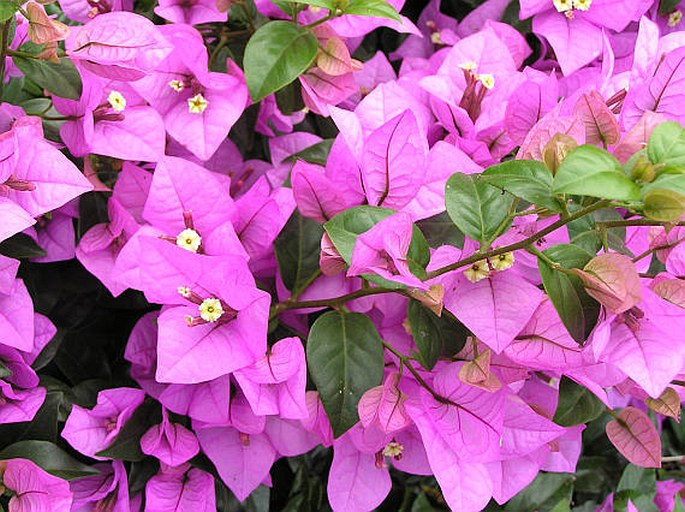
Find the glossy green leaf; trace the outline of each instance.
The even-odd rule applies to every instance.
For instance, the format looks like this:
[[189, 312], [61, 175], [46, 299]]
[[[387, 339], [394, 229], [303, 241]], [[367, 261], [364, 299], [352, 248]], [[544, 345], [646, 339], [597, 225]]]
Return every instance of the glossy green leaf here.
[[506, 219], [513, 200], [512, 196], [503, 192], [482, 180], [479, 176], [456, 173], [447, 181], [445, 195], [446, 208], [449, 216], [457, 227], [467, 236], [482, 243], [490, 241], [496, 234]]
[[325, 139], [286, 158], [286, 161], [293, 162], [297, 160], [303, 160], [307, 162], [323, 166], [325, 167], [334, 139]]
[[365, 391], [382, 383], [384, 366], [383, 349], [380, 337], [372, 321], [365, 314], [330, 311], [317, 318], [311, 328], [307, 342], [307, 362], [310, 374], [319, 392], [323, 405], [331, 424], [335, 436], [339, 437], [358, 422], [357, 404]]
[[420, 364], [427, 370], [431, 370], [444, 352], [446, 347], [450, 346], [451, 342], [459, 337], [459, 329], [457, 324], [445, 315], [439, 317], [416, 300], [410, 300], [408, 304], [407, 315], [412, 336], [418, 349], [417, 357]]
[[67, 99], [78, 100], [82, 92], [82, 83], [80, 75], [72, 62], [66, 58], [61, 58], [59, 64], [43, 60], [14, 56], [13, 61], [19, 70], [31, 81], [55, 95]]
[[313, 220], [302, 216], [299, 212], [295, 211], [275, 241], [275, 251], [281, 276], [286, 287], [296, 296], [305, 288], [320, 274], [319, 261], [319, 251], [323, 228], [320, 224]]
[[[324, 224], [324, 228], [343, 259], [350, 264], [357, 236], [367, 231], [379, 222], [396, 212], [390, 209], [374, 206], [359, 206], [343, 211]], [[412, 238], [407, 255], [407, 259], [411, 272], [421, 278], [425, 277], [425, 268], [430, 258], [429, 246], [419, 228], [414, 225]], [[401, 287], [402, 285], [388, 281], [377, 276], [369, 277], [372, 281], [385, 286]]]
[[652, 132], [647, 145], [647, 152], [649, 159], [652, 163], [659, 163], [674, 166], [685, 166], [685, 130], [678, 122], [664, 122], [657, 126]]
[[0, 243], [0, 254], [17, 259], [25, 259], [43, 256], [46, 255], [45, 251], [29, 236], [23, 233], [18, 233]]
[[531, 160], [512, 160], [493, 166], [484, 171], [481, 178], [485, 182], [508, 192], [526, 201], [553, 211], [560, 211], [559, 203], [552, 193], [553, 176], [542, 162]]
[[287, 21], [272, 21], [260, 27], [250, 39], [245, 49], [244, 62], [245, 77], [251, 97], [256, 102], [294, 81], [297, 77], [309, 68], [315, 59], [318, 47], [317, 39], [310, 30]]
[[399, 22], [401, 19], [396, 9], [385, 0], [350, 0], [348, 6], [342, 10], [346, 14], [376, 17], [380, 17], [392, 19]]
[[430, 247], [435, 248], [445, 245], [451, 245], [462, 249], [464, 245], [464, 235], [453, 223], [445, 211], [432, 217], [418, 221], [416, 224], [424, 235]]
[[48, 441], [30, 440], [17, 442], [5, 448], [0, 451], [0, 460], [6, 460], [16, 458], [26, 459], [30, 460], [49, 473], [60, 478], [68, 480], [100, 474], [97, 469], [81, 463], [69, 455], [56, 445]]
[[[584, 342], [587, 334], [587, 328], [592, 318], [585, 318], [590, 312], [585, 304], [592, 304], [592, 299], [587, 295], [579, 278], [557, 271], [544, 260], [538, 257], [538, 266], [545, 290], [570, 335], [579, 343]], [[553, 261], [568, 269], [575, 268], [583, 268], [593, 255], [577, 246], [566, 244], [560, 244], [547, 249], [543, 253]]]
[[606, 151], [591, 145], [582, 145], [568, 155], [557, 171], [553, 185], [553, 193], [558, 194], [576, 194], [608, 199], [631, 201], [640, 200], [640, 188], [626, 176], [619, 161]]
[[556, 411], [553, 420], [556, 424], [566, 427], [587, 423], [598, 417], [604, 412], [605, 408], [604, 404], [590, 391], [585, 387], [577, 384], [569, 378], [563, 376], [560, 383], [559, 392], [559, 399]]

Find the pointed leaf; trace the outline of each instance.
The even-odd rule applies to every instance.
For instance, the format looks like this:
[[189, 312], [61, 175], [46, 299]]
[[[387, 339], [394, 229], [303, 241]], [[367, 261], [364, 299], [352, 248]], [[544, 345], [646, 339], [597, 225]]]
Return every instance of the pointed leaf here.
[[381, 384], [384, 365], [381, 340], [375, 327], [370, 319], [365, 315], [357, 313], [346, 313], [338, 311], [331, 311], [320, 316], [312, 326], [307, 342], [307, 361], [310, 373], [319, 392], [325, 409], [336, 437], [340, 436], [359, 420], [357, 408], [359, 400], [365, 391]]
[[[545, 290], [550, 298], [562, 321], [573, 338], [579, 343], [583, 343], [586, 338], [588, 327], [591, 321], [591, 300], [584, 289], [579, 278], [557, 271], [545, 261], [538, 259], [538, 266]], [[593, 256], [579, 247], [568, 244], [559, 244], [544, 251], [545, 255], [565, 268], [578, 268], [586, 265]]]
[[557, 171], [553, 186], [553, 192], [558, 193], [585, 195], [603, 198], [629, 201], [640, 199], [640, 188], [626, 176], [619, 161], [606, 151], [590, 145], [582, 145], [568, 155]]
[[681, 406], [680, 398], [677, 392], [671, 387], [669, 387], [656, 399], [649, 397], [645, 400], [645, 404], [651, 409], [660, 414], [674, 418], [678, 423], [680, 418]]
[[605, 408], [604, 404], [589, 390], [583, 386], [577, 384], [569, 378], [563, 376], [560, 382], [559, 391], [559, 400], [553, 421], [559, 425], [567, 427], [587, 423], [598, 417], [604, 412]]
[[421, 365], [429, 371], [433, 368], [446, 347], [449, 346], [450, 340], [457, 338], [459, 332], [458, 325], [446, 316], [438, 317], [419, 302], [411, 299], [408, 304], [407, 315], [412, 336], [418, 348], [418, 358]]
[[309, 285], [320, 272], [319, 265], [319, 250], [321, 238], [323, 234], [323, 227], [318, 223], [310, 219], [301, 216], [299, 212], [295, 211], [275, 242], [275, 251], [281, 276], [286, 287], [296, 295]]
[[533, 204], [544, 207], [552, 211], [559, 211], [560, 206], [552, 192], [553, 176], [542, 162], [531, 160], [512, 160], [490, 167], [482, 175], [482, 180], [494, 186], [510, 193]]
[[0, 460], [6, 460], [16, 458], [28, 459], [32, 461], [49, 473], [64, 479], [70, 480], [98, 474], [98, 470], [92, 467], [77, 461], [53, 443], [47, 441], [31, 440], [17, 442], [4, 448], [0, 453]]
[[66, 58], [61, 58], [59, 64], [44, 60], [14, 56], [13, 61], [26, 77], [41, 87], [58, 96], [67, 99], [78, 100], [82, 92], [82, 84], [80, 75], [72, 62]]
[[260, 27], [250, 39], [245, 49], [244, 61], [245, 75], [251, 98], [256, 102], [289, 84], [310, 67], [316, 56], [318, 45], [316, 38], [310, 30], [287, 21], [271, 21]]
[[487, 183], [477, 176], [456, 173], [447, 182], [445, 193], [445, 200], [447, 212], [454, 223], [464, 234], [473, 239], [482, 243], [488, 241], [497, 234], [498, 230], [507, 217], [513, 198]]
[[681, 166], [685, 165], [685, 130], [679, 123], [673, 122], [666, 122], [658, 125], [652, 132], [647, 145], [647, 151], [649, 159], [652, 163], [660, 163], [673, 166]]
[[606, 424], [606, 432], [609, 439], [619, 452], [635, 465], [642, 467], [648, 467], [661, 468], [661, 442], [658, 432], [647, 415], [634, 407], [625, 407], [616, 419]]
[[356, 15], [388, 18], [400, 22], [401, 19], [396, 9], [385, 0], [350, 0], [348, 6], [344, 9], [344, 13]]

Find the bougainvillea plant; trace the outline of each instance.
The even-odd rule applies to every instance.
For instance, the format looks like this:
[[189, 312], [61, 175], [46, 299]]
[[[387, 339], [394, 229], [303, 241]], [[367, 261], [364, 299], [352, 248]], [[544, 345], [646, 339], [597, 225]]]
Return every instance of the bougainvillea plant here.
[[685, 511], [685, 429], [679, 421], [685, 395], [685, 151], [685, 32], [678, 0], [276, 0], [0, 0], [0, 510], [12, 512], [422, 511]]

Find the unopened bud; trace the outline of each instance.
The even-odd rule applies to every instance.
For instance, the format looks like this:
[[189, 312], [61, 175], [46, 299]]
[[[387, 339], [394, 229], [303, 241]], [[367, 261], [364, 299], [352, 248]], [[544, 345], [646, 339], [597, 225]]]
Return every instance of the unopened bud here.
[[552, 173], [554, 175], [569, 153], [576, 149], [578, 145], [576, 141], [571, 137], [562, 133], [557, 133], [548, 142], [543, 149], [542, 153], [543, 161], [547, 167]]

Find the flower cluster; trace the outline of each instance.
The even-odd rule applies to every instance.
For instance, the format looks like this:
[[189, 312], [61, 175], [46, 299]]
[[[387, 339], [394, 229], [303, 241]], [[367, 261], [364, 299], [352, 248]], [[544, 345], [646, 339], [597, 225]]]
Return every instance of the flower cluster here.
[[[59, 5], [32, 1], [2, 8], [0, 27], [0, 363], [0, 510], [160, 512], [228, 510], [231, 500], [248, 501], [278, 483], [280, 458], [297, 486], [274, 509], [319, 510], [325, 497], [313, 495], [322, 478], [333, 511], [374, 511], [404, 482], [405, 502], [468, 512], [511, 503], [512, 510], [570, 508], [571, 491], [550, 492], [546, 502], [515, 500], [532, 483], [551, 485], [582, 467], [593, 443], [612, 443], [617, 467], [629, 466], [615, 493], [575, 490], [584, 510], [679, 510], [685, 484], [666, 470], [685, 433], [677, 428], [685, 384], [685, 127], [685, 49], [679, 2], [643, 0], [486, 0], [459, 21], [441, 12], [440, 0], [432, 0], [414, 17], [400, 15], [405, 0], [327, 0], [283, 2], [264, 0], [64, 0]], [[403, 35], [393, 52], [368, 51], [380, 27]], [[88, 337], [106, 324], [103, 345]], [[323, 458], [327, 473], [308, 478]], [[647, 491], [636, 484], [652, 478]]]

